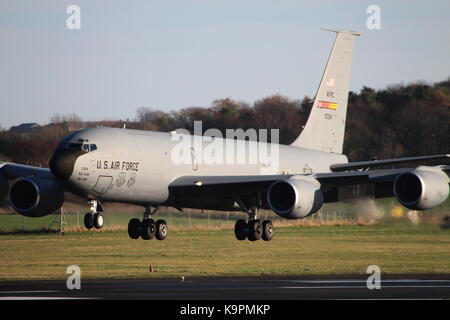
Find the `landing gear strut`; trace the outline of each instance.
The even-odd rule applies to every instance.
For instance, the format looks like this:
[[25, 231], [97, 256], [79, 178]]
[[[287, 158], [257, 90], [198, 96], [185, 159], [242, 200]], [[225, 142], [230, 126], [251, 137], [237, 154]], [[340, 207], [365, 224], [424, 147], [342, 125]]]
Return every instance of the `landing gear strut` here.
[[[246, 238], [250, 241], [254, 241], [258, 240], [262, 238], [264, 241], [268, 241], [272, 240], [274, 231], [272, 221], [268, 220], [261, 221], [257, 219], [257, 206], [252, 206], [249, 210], [245, 210], [249, 216], [248, 223], [244, 220], [237, 220], [235, 226], [235, 235], [238, 240], [245, 240]], [[245, 209], [245, 205], [240, 201], [241, 208]]]
[[86, 213], [84, 217], [84, 225], [87, 229], [91, 229], [95, 227], [96, 229], [100, 229], [102, 228], [104, 224], [104, 220], [103, 215], [98, 211], [103, 211], [103, 209], [100, 204], [97, 200], [91, 200], [90, 202], [91, 206], [90, 208], [90, 212]]
[[163, 240], [167, 237], [168, 233], [168, 227], [166, 221], [160, 219], [155, 222], [150, 216], [157, 212], [159, 208], [155, 207], [147, 206], [145, 209], [144, 216], [141, 222], [137, 217], [130, 220], [128, 226], [128, 234], [131, 239], [137, 239], [140, 237], [145, 240], [150, 240], [154, 238], [159, 240]]

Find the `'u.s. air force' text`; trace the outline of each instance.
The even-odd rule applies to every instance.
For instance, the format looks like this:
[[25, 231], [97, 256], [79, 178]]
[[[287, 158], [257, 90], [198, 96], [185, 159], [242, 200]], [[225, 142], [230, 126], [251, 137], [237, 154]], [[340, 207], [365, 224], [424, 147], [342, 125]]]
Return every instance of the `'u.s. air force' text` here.
[[117, 161], [97, 160], [97, 169], [103, 169], [107, 170], [108, 169], [112, 170], [131, 171], [138, 171], [139, 162], [121, 161]]

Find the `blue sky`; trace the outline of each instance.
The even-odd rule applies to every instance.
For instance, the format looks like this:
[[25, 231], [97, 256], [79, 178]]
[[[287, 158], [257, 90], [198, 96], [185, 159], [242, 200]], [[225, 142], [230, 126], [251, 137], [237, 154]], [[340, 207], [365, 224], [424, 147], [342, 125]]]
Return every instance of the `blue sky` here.
[[[434, 82], [450, 77], [450, 1], [444, 1], [270, 1], [217, 1], [211, 0], [181, 1], [105, 1], [95, 0], [79, 1], [43, 0], [39, 1], [3, 0], [0, 4], [0, 126], [5, 128], [25, 122], [47, 123], [54, 113], [75, 113], [85, 120], [118, 119], [134, 118], [137, 109], [143, 106], [168, 111], [190, 106], [207, 106], [215, 99], [228, 97], [249, 102], [276, 93], [299, 99], [306, 95], [314, 96], [334, 39], [334, 34], [320, 30], [321, 27], [356, 30], [363, 34], [355, 43], [351, 90], [358, 91], [364, 86], [383, 88], [391, 84], [419, 81]], [[66, 9], [71, 3], [81, 7], [81, 30], [67, 30], [66, 25]], [[370, 30], [366, 28], [367, 6], [377, 4], [381, 10], [381, 30]]]

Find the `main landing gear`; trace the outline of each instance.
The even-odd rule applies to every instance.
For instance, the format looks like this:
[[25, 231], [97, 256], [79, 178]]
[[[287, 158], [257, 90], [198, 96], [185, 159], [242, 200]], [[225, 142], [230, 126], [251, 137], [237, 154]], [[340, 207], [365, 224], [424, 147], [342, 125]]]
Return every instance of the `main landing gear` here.
[[247, 237], [249, 241], [254, 241], [262, 239], [265, 241], [269, 241], [272, 240], [274, 231], [272, 221], [268, 220], [261, 221], [257, 219], [251, 220], [247, 222], [244, 220], [237, 220], [235, 226], [235, 235], [238, 240], [245, 240]]
[[262, 239], [265, 241], [269, 241], [272, 240], [274, 232], [273, 225], [271, 220], [267, 220], [261, 221], [257, 219], [257, 207], [253, 207], [247, 211], [249, 217], [249, 221], [247, 222], [244, 220], [237, 220], [234, 228], [236, 238], [241, 241], [247, 238], [251, 241], [254, 241]]
[[84, 217], [84, 226], [88, 229], [96, 228], [97, 229], [101, 229], [104, 225], [104, 220], [103, 216], [99, 211], [103, 212], [103, 208], [97, 200], [91, 200], [90, 203], [91, 205], [90, 212], [86, 213]]
[[150, 217], [158, 211], [158, 207], [146, 207], [142, 221], [136, 218], [130, 219], [128, 226], [128, 234], [131, 239], [137, 239], [140, 237], [145, 240], [150, 240], [154, 238], [159, 240], [163, 240], [167, 237], [168, 233], [168, 227], [166, 221], [162, 219], [155, 221]]

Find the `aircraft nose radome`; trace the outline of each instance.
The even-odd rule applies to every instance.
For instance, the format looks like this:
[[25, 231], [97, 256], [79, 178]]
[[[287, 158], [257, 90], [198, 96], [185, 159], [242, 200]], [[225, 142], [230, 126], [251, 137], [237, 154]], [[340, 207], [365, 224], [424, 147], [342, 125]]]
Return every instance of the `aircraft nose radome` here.
[[76, 161], [79, 156], [85, 152], [80, 150], [66, 149], [56, 149], [50, 160], [49, 165], [51, 171], [56, 178], [64, 180], [68, 179], [72, 175]]

